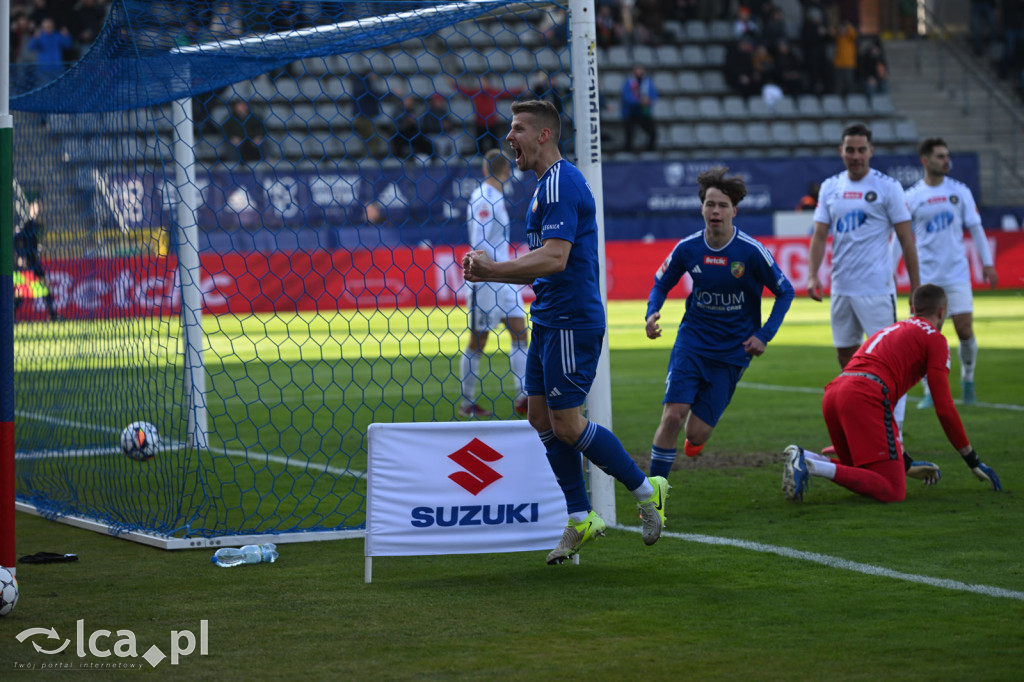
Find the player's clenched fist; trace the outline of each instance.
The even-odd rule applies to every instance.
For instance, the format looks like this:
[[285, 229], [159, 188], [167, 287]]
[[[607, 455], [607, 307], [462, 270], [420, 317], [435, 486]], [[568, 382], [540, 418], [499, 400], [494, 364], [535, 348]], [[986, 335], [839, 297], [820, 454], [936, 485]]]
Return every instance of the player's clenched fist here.
[[488, 267], [493, 264], [493, 260], [483, 250], [473, 250], [464, 255], [462, 262], [464, 273], [464, 279], [469, 282], [476, 282], [485, 281], [485, 277], [488, 271]]

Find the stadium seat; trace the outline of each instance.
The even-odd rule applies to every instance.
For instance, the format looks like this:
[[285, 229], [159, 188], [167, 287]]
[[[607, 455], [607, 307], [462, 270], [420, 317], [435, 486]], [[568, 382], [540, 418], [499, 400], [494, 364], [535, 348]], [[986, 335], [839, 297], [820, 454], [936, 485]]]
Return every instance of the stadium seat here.
[[655, 50], [655, 56], [658, 66], [674, 70], [677, 69], [681, 61], [681, 50], [675, 45], [667, 45], [659, 45]]
[[824, 116], [830, 118], [842, 118], [846, 113], [846, 106], [841, 96], [836, 94], [824, 94], [821, 99], [821, 108]]
[[[550, 74], [563, 69], [562, 61], [560, 55], [554, 49], [544, 47], [537, 50], [533, 53], [536, 58], [536, 64], [538, 68]], [[518, 60], [520, 54], [530, 55], [530, 51], [526, 50], [517, 50], [514, 54]]]
[[375, 73], [382, 75], [390, 74], [395, 71], [395, 64], [392, 55], [385, 51], [381, 50], [369, 53], [370, 67]]
[[802, 146], [821, 146], [824, 142], [819, 124], [813, 121], [799, 121], [796, 126], [796, 132], [797, 142]]
[[600, 74], [600, 79], [599, 84], [600, 92], [607, 96], [620, 96], [626, 77], [624, 73], [616, 71], [605, 71]]
[[671, 146], [675, 148], [691, 149], [696, 146], [696, 137], [693, 125], [678, 123], [670, 126], [668, 139]]
[[796, 103], [791, 96], [784, 96], [775, 103], [774, 110], [776, 116], [783, 118], [795, 118], [801, 116], [797, 109]]
[[674, 43], [681, 44], [686, 38], [685, 29], [682, 22], [675, 20], [665, 20], [663, 26], [664, 32], [672, 38]]
[[685, 68], [691, 68], [702, 69], [707, 66], [707, 59], [703, 47], [699, 45], [685, 45], [682, 50], [681, 55], [681, 65]]
[[722, 139], [721, 132], [718, 125], [713, 123], [698, 123], [695, 128], [696, 146], [703, 148], [719, 148], [722, 144]]
[[752, 121], [745, 124], [747, 144], [752, 147], [767, 147], [772, 146], [774, 142], [768, 123], [761, 121]]
[[899, 143], [907, 143], [916, 144], [919, 140], [919, 134], [915, 124], [912, 120], [907, 119], [898, 121], [895, 127], [895, 134], [896, 138]]
[[728, 20], [715, 20], [710, 22], [709, 27], [710, 38], [713, 42], [720, 43], [727, 43], [732, 42], [735, 38], [732, 26]]
[[862, 94], [851, 94], [846, 96], [846, 116], [853, 118], [868, 118], [872, 113], [869, 101], [867, 96]]
[[771, 106], [760, 96], [755, 95], [748, 98], [748, 109], [750, 118], [763, 119], [775, 118], [776, 113], [775, 109]]
[[428, 98], [436, 92], [433, 78], [427, 75], [421, 74], [415, 74], [408, 78], [409, 93], [424, 98]]
[[708, 96], [703, 96], [698, 99], [697, 104], [700, 117], [707, 121], [718, 121], [722, 119], [724, 115], [721, 101], [718, 97]]
[[694, 98], [686, 97], [678, 97], [673, 99], [673, 118], [690, 121], [695, 121], [701, 118], [700, 111]]
[[670, 96], [679, 93], [680, 89], [678, 79], [674, 71], [659, 71], [654, 73], [652, 79], [659, 96]]
[[733, 122], [727, 122], [720, 125], [720, 130], [723, 147], [745, 149], [748, 145], [747, 134], [744, 124]]
[[692, 43], [701, 43], [709, 41], [711, 37], [708, 25], [703, 20], [689, 20], [684, 24], [685, 36], [686, 41]]
[[652, 110], [653, 118], [657, 121], [671, 121], [674, 115], [673, 112], [672, 101], [669, 99], [660, 98], [655, 101]]
[[731, 91], [725, 80], [723, 73], [719, 70], [706, 70], [702, 76], [702, 81], [704, 92], [711, 94], [725, 94]]
[[631, 69], [634, 63], [627, 47], [622, 45], [614, 45], [608, 48], [607, 52], [610, 68], [615, 68], [625, 70]]
[[749, 117], [749, 112], [746, 99], [744, 97], [735, 95], [729, 95], [722, 98], [722, 105], [724, 116], [729, 119], [738, 120], [742, 120]]
[[776, 146], [787, 147], [795, 146], [797, 142], [796, 134], [792, 123], [783, 121], [773, 121], [770, 125], [770, 131], [772, 140]]
[[699, 73], [692, 71], [680, 71], [678, 75], [679, 89], [680, 93], [685, 93], [697, 95], [704, 92], [704, 85]]
[[483, 55], [486, 61], [488, 70], [494, 73], [503, 73], [514, 70], [514, 66], [512, 58], [506, 50], [500, 48], [486, 51]]
[[645, 45], [633, 45], [632, 52], [633, 63], [643, 65], [648, 69], [656, 65], [655, 53], [652, 47]]
[[842, 142], [842, 133], [844, 126], [840, 121], [826, 121], [821, 124], [821, 136], [823, 140], [823, 146], [835, 145], [829, 149], [833, 150]]
[[896, 133], [892, 122], [888, 120], [879, 120], [872, 123], [871, 128], [873, 143], [882, 145], [895, 143], [897, 139]]
[[797, 111], [800, 117], [809, 118], [807, 117], [819, 118], [823, 116], [821, 100], [815, 95], [800, 95], [797, 99]]
[[876, 116], [891, 116], [895, 114], [896, 110], [892, 100], [888, 95], [874, 95], [870, 100], [871, 109]]
[[715, 67], [724, 67], [727, 55], [727, 50], [726, 45], [714, 44], [706, 46], [705, 50], [705, 54], [708, 66]]

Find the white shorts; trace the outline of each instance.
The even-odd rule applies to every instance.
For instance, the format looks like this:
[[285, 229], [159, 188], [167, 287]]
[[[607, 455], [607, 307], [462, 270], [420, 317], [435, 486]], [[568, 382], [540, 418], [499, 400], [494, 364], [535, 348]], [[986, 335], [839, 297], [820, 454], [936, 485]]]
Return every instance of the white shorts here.
[[506, 322], [508, 318], [525, 318], [525, 311], [520, 286], [515, 284], [483, 282], [484, 283], [468, 283], [467, 304], [469, 315], [469, 327], [471, 331], [478, 332], [489, 331]]
[[832, 295], [831, 299], [831, 322], [834, 346], [838, 348], [859, 347], [867, 337], [897, 321], [896, 294], [869, 296]]
[[947, 312], [948, 316], [958, 315], [973, 312], [973, 296], [971, 286], [969, 282], [957, 283], [959, 284], [940, 285], [946, 293], [948, 300], [948, 308]]

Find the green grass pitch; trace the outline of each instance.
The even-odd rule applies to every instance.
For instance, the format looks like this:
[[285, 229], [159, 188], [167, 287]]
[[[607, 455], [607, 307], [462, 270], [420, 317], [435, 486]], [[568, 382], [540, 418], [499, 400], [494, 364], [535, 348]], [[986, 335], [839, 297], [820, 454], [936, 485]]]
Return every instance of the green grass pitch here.
[[[80, 562], [18, 567], [22, 599], [12, 614], [0, 620], [0, 675], [6, 680], [23, 667], [124, 661], [174, 679], [511, 679], [880, 680], [1017, 680], [1024, 660], [1024, 553], [1019, 540], [1024, 514], [1018, 491], [1024, 472], [1019, 453], [1023, 400], [1024, 296], [1010, 292], [976, 296], [978, 406], [960, 410], [973, 445], [1002, 478], [1005, 492], [994, 494], [973, 478], [946, 441], [932, 411], [914, 409], [920, 388], [912, 390], [905, 428], [908, 450], [943, 467], [943, 479], [935, 488], [911, 482], [905, 503], [883, 506], [816, 479], [802, 504], [787, 503], [780, 492], [781, 448], [793, 441], [814, 448], [827, 444], [820, 408], [821, 389], [838, 370], [829, 335], [827, 305], [799, 299], [764, 356], [753, 361], [704, 454], [673, 471], [667, 535], [651, 548], [641, 545], [630, 494], [617, 490], [620, 527], [585, 549], [580, 565], [546, 566], [542, 553], [375, 559], [373, 584], [363, 584], [363, 543], [344, 541], [281, 545], [278, 563], [225, 570], [212, 566], [208, 550], [166, 552], [18, 513], [18, 555], [47, 551], [78, 553]], [[216, 427], [235, 420], [230, 435], [215, 427], [218, 447], [238, 450], [260, 442], [265, 457], [233, 493], [225, 486], [225, 508], [237, 508], [247, 487], [272, 486], [268, 474], [286, 469], [273, 456], [298, 451], [327, 466], [332, 451], [361, 445], [360, 427], [377, 418], [450, 420], [458, 391], [451, 361], [463, 337], [464, 319], [446, 310], [429, 315], [407, 311], [396, 317], [286, 317], [210, 320], [209, 379], [228, 398], [211, 410]], [[642, 464], [658, 421], [665, 365], [682, 302], [674, 299], [665, 307], [666, 337], [654, 343], [642, 336], [643, 303], [611, 303], [610, 334], [614, 431]], [[120, 629], [134, 632], [140, 656], [153, 644], [167, 653], [172, 631], [198, 633], [201, 619], [208, 622], [208, 649], [153, 668], [140, 658], [79, 658], [74, 643], [58, 655], [43, 655], [15, 636], [29, 627], [52, 628], [72, 640], [80, 619], [85, 633], [112, 631], [100, 644], [112, 650]], [[504, 359], [497, 352], [484, 391], [498, 396]], [[320, 499], [337, 497], [328, 480], [322, 472], [307, 481]], [[287, 428], [275, 450], [259, 427], [268, 419]], [[109, 476], [138, 477], [139, 466], [119, 458]], [[954, 398], [959, 396], [957, 344], [949, 324]], [[338, 404], [346, 405], [352, 429], [336, 427]], [[350, 374], [362, 388], [356, 396], [342, 390]], [[98, 670], [90, 678], [120, 679], [125, 672]], [[430, 407], [410, 399], [414, 389], [437, 403]], [[282, 488], [269, 497], [285, 500], [294, 492]], [[495, 399], [511, 413], [510, 396]], [[303, 382], [320, 389], [295, 393]]]

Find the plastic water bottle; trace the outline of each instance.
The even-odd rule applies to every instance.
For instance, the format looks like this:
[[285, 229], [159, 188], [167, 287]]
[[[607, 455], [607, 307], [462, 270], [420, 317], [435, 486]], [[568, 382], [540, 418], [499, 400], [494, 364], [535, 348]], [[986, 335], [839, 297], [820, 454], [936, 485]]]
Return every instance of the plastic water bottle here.
[[265, 562], [272, 563], [277, 559], [278, 555], [275, 544], [268, 543], [260, 545], [246, 545], [240, 548], [221, 548], [216, 551], [211, 561], [221, 567], [233, 567], [241, 565]]

